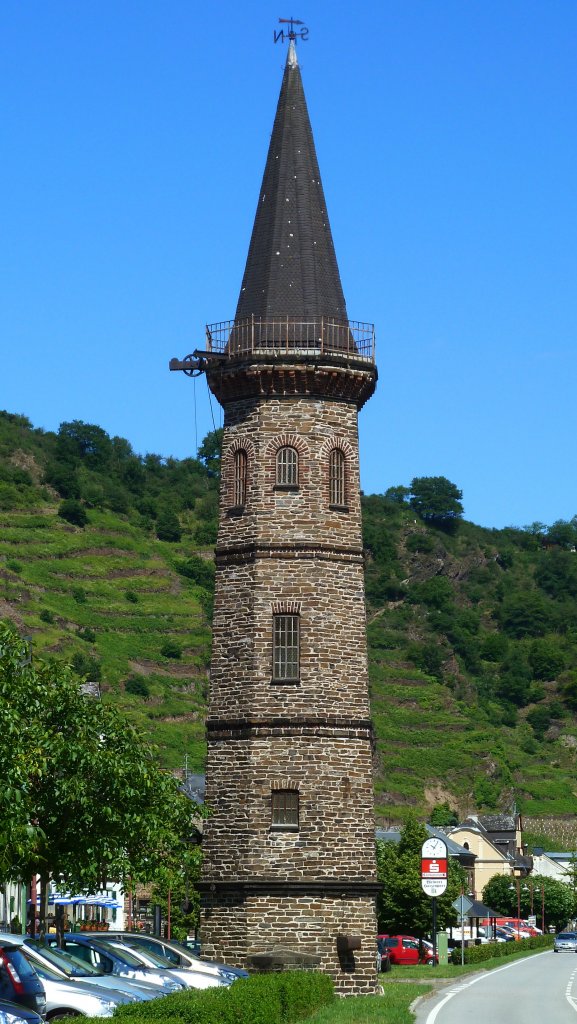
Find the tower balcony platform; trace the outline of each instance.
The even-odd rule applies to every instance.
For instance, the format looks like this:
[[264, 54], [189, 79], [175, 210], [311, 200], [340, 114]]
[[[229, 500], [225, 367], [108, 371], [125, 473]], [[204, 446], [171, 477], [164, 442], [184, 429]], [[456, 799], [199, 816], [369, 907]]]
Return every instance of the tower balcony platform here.
[[373, 366], [375, 361], [375, 332], [373, 324], [327, 316], [313, 317], [277, 316], [262, 318], [254, 315], [248, 318], [218, 322], [206, 326], [206, 353], [232, 359], [266, 356], [268, 358], [301, 356], [324, 357], [343, 357], [348, 360]]

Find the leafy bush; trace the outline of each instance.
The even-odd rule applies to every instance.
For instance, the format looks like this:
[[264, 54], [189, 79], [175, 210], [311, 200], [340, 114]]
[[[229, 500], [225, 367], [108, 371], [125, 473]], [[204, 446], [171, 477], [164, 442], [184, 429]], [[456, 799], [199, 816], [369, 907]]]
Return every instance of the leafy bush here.
[[446, 610], [451, 607], [454, 595], [450, 581], [445, 576], [436, 576], [421, 583], [414, 583], [409, 590], [408, 599], [410, 603], [420, 603], [432, 608], [440, 610]]
[[[464, 964], [480, 963], [493, 958], [505, 958], [516, 954], [525, 949], [544, 949], [553, 947], [554, 936], [546, 934], [532, 937], [514, 942], [505, 942], [501, 943], [491, 942], [480, 945], [469, 946], [464, 949]], [[454, 948], [451, 953], [451, 963], [456, 964], [461, 964], [461, 946]]]
[[168, 637], [163, 643], [160, 649], [160, 652], [163, 657], [171, 659], [180, 659], [182, 655], [182, 648], [178, 642]]
[[148, 685], [142, 677], [134, 675], [129, 677], [125, 682], [124, 687], [125, 691], [130, 694], [146, 698], [151, 694]]
[[130, 589], [125, 592], [125, 599], [129, 602], [134, 604], [138, 603], [139, 599], [137, 594], [134, 590]]
[[71, 660], [71, 665], [79, 676], [84, 677], [94, 682], [101, 680], [101, 667], [99, 661], [95, 658], [83, 652], [78, 651], [74, 654]]
[[159, 514], [156, 526], [156, 535], [159, 540], [175, 543], [181, 541], [182, 532], [179, 520], [176, 514], [170, 510], [166, 510]]
[[191, 579], [198, 585], [206, 589], [212, 589], [214, 585], [214, 580], [215, 570], [213, 561], [193, 554], [189, 559], [175, 563], [175, 568], [178, 573], [183, 576]]
[[95, 630], [90, 627], [86, 626], [87, 627], [81, 627], [77, 630], [77, 634], [78, 638], [88, 643], [94, 643], [96, 639], [96, 634]]
[[47, 609], [42, 609], [39, 614], [40, 620], [46, 623], [52, 623], [54, 620], [54, 613]]
[[405, 544], [407, 551], [414, 553], [429, 553], [433, 551], [435, 547], [435, 541], [433, 536], [429, 533], [411, 533], [407, 538]]
[[87, 598], [86, 591], [81, 587], [77, 586], [72, 588], [71, 592], [74, 599], [77, 603], [82, 604], [86, 603]]
[[565, 657], [558, 640], [550, 638], [539, 638], [532, 642], [529, 655], [529, 663], [533, 671], [534, 678], [540, 680], [553, 680], [562, 672], [565, 665]]
[[516, 593], [505, 599], [498, 614], [503, 628], [510, 636], [518, 638], [540, 636], [547, 632], [551, 624], [551, 612], [544, 599], [536, 591]]
[[21, 573], [23, 567], [21, 563], [14, 559], [8, 559], [6, 563], [6, 567], [11, 571], [17, 574]]
[[407, 648], [407, 656], [413, 663], [417, 667], [427, 674], [442, 680], [442, 665], [446, 655], [442, 648], [438, 645], [433, 643], [412, 643]]
[[551, 705], [541, 705], [530, 709], [526, 715], [526, 719], [529, 723], [538, 739], [542, 740], [551, 722], [552, 714]]
[[68, 498], [61, 502], [58, 511], [58, 515], [70, 523], [83, 528], [88, 523], [88, 516], [84, 507], [76, 498]]
[[231, 987], [178, 993], [145, 1004], [133, 1003], [116, 1008], [114, 1019], [127, 1020], [134, 1024], [146, 1024], [156, 1021], [166, 1024], [177, 1022], [181, 1024], [269, 1024], [289, 1024], [310, 1017], [317, 1009], [333, 1001], [333, 983], [328, 975], [315, 971], [293, 971], [259, 975], [237, 981]]

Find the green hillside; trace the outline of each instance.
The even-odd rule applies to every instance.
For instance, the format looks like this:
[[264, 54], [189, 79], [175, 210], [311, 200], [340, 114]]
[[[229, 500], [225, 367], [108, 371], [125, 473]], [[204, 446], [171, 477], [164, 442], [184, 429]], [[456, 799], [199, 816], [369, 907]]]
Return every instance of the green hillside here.
[[[376, 795], [379, 820], [397, 823], [412, 808], [423, 814], [446, 802], [459, 812], [508, 807], [515, 801], [527, 816], [570, 815], [577, 807], [574, 779], [577, 741], [577, 520], [523, 529], [487, 530], [466, 522], [426, 517], [408, 488], [398, 487], [385, 494], [363, 497], [371, 696], [376, 736]], [[14, 622], [32, 641], [35, 654], [72, 662], [79, 674], [99, 683], [104, 701], [116, 702], [155, 744], [166, 767], [202, 770], [204, 754], [203, 723], [210, 653], [210, 626], [218, 480], [218, 434], [208, 435], [196, 459], [178, 460], [136, 455], [127, 440], [109, 437], [101, 428], [78, 422], [62, 424], [57, 434], [35, 430], [25, 417], [0, 412], [0, 617]]]

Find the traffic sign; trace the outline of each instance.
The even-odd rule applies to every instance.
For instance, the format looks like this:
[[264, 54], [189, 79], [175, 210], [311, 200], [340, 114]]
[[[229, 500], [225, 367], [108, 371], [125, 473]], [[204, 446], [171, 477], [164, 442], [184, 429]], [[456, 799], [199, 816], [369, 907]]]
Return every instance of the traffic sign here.
[[421, 880], [422, 888], [426, 895], [433, 897], [441, 896], [447, 888], [448, 869], [447, 846], [443, 840], [433, 837], [423, 842], [421, 858]]
[[462, 895], [453, 901], [452, 905], [457, 912], [458, 912], [460, 917], [466, 916], [474, 904], [472, 902], [466, 895]]

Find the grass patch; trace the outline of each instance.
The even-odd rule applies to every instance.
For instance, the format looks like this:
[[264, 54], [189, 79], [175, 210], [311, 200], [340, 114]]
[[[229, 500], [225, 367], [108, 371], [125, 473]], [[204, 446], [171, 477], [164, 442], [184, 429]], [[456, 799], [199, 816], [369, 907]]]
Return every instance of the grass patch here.
[[431, 991], [432, 985], [388, 982], [385, 987], [383, 996], [360, 996], [336, 1000], [307, 1019], [308, 1024], [372, 1024], [377, 1021], [381, 1024], [412, 1024], [415, 1018], [409, 1007], [416, 998]]

